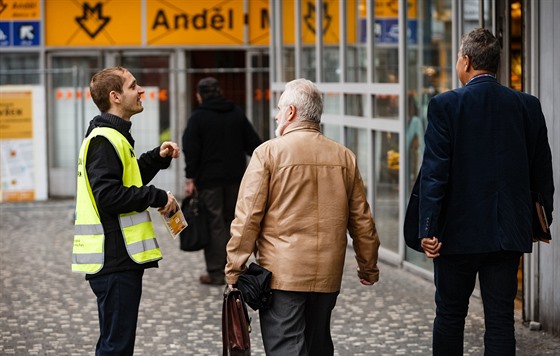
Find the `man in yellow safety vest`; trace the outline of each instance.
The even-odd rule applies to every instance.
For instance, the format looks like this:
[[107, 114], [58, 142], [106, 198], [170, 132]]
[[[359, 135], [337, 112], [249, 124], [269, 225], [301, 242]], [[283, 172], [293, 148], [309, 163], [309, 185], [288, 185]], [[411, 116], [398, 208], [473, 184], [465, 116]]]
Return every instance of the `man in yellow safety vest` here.
[[158, 261], [162, 258], [147, 208], [154, 207], [165, 214], [178, 209], [175, 198], [171, 193], [148, 184], [161, 169], [169, 168], [172, 158], [178, 158], [180, 151], [176, 143], [166, 142], [136, 158], [133, 139], [130, 133], [132, 116], [143, 111], [142, 101], [143, 89], [127, 69], [120, 67], [102, 69], [93, 76], [90, 85], [91, 96], [101, 113], [92, 119], [81, 147], [78, 160], [75, 230], [72, 264], [72, 271], [85, 273], [92, 289], [97, 298], [100, 328], [100, 335], [96, 347], [96, 355], [133, 355], [138, 314], [142, 290], [142, 279], [145, 268], [158, 267]]

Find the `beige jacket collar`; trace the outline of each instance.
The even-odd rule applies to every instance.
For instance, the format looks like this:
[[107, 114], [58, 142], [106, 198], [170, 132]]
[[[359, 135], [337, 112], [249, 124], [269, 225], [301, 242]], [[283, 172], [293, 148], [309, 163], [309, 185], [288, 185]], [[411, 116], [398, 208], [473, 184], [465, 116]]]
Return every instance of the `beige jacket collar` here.
[[289, 126], [285, 129], [282, 135], [283, 136], [291, 132], [298, 130], [311, 130], [320, 132], [320, 125], [321, 124], [312, 122], [306, 121], [302, 121], [298, 122], [295, 122]]

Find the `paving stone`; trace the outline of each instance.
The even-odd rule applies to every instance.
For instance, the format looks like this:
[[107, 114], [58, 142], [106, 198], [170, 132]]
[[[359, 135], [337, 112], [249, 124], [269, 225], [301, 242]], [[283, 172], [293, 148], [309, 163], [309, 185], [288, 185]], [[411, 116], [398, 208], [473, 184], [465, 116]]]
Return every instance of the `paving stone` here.
[[[73, 232], [73, 201], [50, 201], [29, 203], [0, 203], [0, 355], [93, 355], [98, 335], [97, 307], [94, 296], [83, 275], [72, 273], [70, 267]], [[431, 282], [394, 266], [380, 262], [381, 280], [373, 287], [362, 286], [355, 275], [355, 262], [351, 248], [347, 254], [343, 284], [332, 319], [332, 334], [335, 345], [335, 355], [342, 356], [377, 355], [431, 355], [431, 331], [434, 315], [434, 289]], [[138, 324], [135, 355], [221, 355], [221, 312], [223, 288], [198, 284], [198, 276], [205, 272], [202, 252], [183, 253], [178, 247], [179, 242], [168, 236], [154, 209], [153, 220], [164, 257], [159, 268], [146, 271]], [[517, 314], [517, 356], [560, 355], [560, 339], [540, 331], [531, 331], [521, 323]], [[480, 299], [472, 297], [465, 329], [465, 355], [481, 355], [483, 351], [483, 314]], [[264, 355], [260, 333], [258, 313], [250, 310], [253, 330], [251, 334], [252, 356]]]

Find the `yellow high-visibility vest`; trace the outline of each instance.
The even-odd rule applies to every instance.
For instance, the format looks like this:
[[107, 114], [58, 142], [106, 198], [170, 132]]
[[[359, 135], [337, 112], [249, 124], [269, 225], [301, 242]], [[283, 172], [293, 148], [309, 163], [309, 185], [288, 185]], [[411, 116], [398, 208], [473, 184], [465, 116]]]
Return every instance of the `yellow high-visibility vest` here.
[[[72, 259], [72, 271], [93, 274], [99, 272], [103, 266], [104, 260], [104, 243], [105, 237], [98, 210], [87, 175], [86, 166], [86, 158], [91, 139], [97, 136], [104, 136], [112, 143], [123, 165], [123, 185], [127, 187], [143, 185], [140, 171], [133, 148], [124, 136], [114, 129], [106, 127], [99, 127], [94, 129], [84, 140], [80, 149], [78, 162], [74, 241]], [[119, 221], [128, 254], [133, 261], [140, 264], [160, 260], [162, 256], [151, 221], [148, 210], [141, 212], [132, 212], [119, 215]]]

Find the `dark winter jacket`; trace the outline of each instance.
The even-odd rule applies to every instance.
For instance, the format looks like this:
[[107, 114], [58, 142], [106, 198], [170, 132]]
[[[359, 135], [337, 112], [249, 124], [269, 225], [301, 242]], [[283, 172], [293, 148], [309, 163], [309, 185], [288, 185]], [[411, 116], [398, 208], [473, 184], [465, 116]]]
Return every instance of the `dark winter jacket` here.
[[220, 96], [206, 99], [192, 114], [188, 120], [186, 128], [182, 138], [182, 149], [184, 153], [186, 168], [186, 177], [194, 180], [198, 189], [211, 188], [241, 182], [247, 163], [247, 156], [252, 155], [253, 150], [261, 144], [261, 140], [244, 113], [231, 102]]
[[[105, 274], [129, 270], [143, 269], [158, 266], [157, 261], [144, 264], [136, 264], [128, 255], [118, 221], [118, 214], [134, 211], [143, 211], [150, 207], [163, 207], [167, 202], [167, 195], [166, 191], [147, 185], [140, 187], [124, 187], [122, 182], [123, 168], [121, 161], [113, 145], [104, 136], [99, 136], [92, 139], [88, 151], [86, 161], [86, 168], [92, 192], [98, 208], [105, 235], [105, 259], [103, 268], [97, 274], [86, 275], [86, 279]], [[142, 154], [138, 159], [143, 183], [148, 184], [160, 170], [169, 167], [171, 161], [171, 157], [162, 158], [159, 154], [159, 146], [151, 151]], [[130, 143], [134, 148], [134, 141], [130, 133], [131, 123], [111, 114], [104, 113], [91, 120], [86, 136], [96, 127], [111, 127], [120, 132]]]

